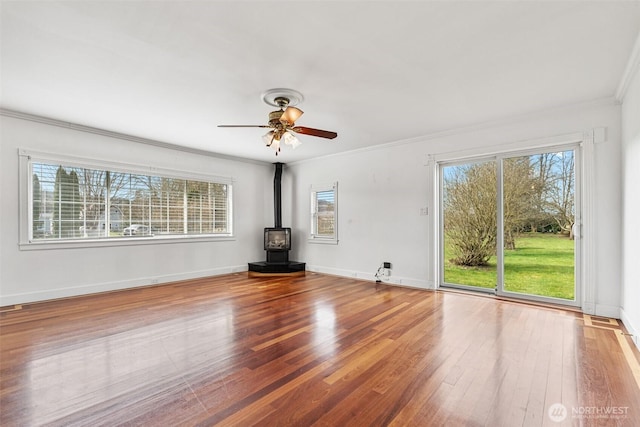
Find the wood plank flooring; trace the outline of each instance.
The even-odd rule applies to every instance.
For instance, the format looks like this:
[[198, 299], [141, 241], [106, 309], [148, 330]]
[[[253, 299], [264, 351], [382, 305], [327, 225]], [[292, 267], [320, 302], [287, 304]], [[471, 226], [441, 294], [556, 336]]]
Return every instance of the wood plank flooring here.
[[193, 425], [250, 426], [409, 426], [466, 425], [473, 426], [640, 425], [640, 385], [637, 373], [640, 357], [617, 321], [586, 316], [579, 313], [450, 292], [425, 291], [313, 273], [293, 278], [249, 278], [246, 272], [159, 286], [32, 304], [0, 314], [0, 426], [184, 426]]

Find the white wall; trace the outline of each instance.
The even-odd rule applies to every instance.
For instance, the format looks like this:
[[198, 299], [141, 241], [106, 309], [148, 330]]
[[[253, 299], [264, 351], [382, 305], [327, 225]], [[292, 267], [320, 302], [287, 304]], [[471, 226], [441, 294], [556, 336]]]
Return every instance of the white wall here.
[[[0, 121], [0, 193], [1, 197], [0, 216], [0, 306], [131, 287], [247, 270], [247, 262], [265, 259], [262, 244], [262, 228], [273, 223], [272, 203], [273, 165], [230, 160], [181, 151], [11, 117], [1, 116]], [[231, 177], [233, 181], [235, 239], [231, 241], [207, 242], [188, 242], [73, 249], [37, 250], [20, 250], [18, 244], [19, 215], [18, 206], [18, 148], [117, 162], [122, 162]]]
[[[357, 152], [316, 161], [293, 164], [286, 172], [294, 177], [293, 200], [295, 211], [292, 217], [292, 226], [295, 230], [293, 252], [297, 258], [308, 263], [309, 269], [346, 276], [372, 277], [381, 262], [388, 261], [393, 263], [394, 278], [404, 279], [404, 283], [424, 288], [427, 272], [425, 264], [428, 256], [428, 217], [419, 215], [420, 208], [425, 206], [428, 194], [427, 181], [427, 169], [422, 162], [423, 156], [414, 152], [415, 146], [404, 145], [389, 149], [381, 149]], [[338, 245], [308, 243], [310, 216], [310, 185], [330, 184], [338, 181]]]
[[[488, 150], [525, 141], [587, 131], [599, 127], [607, 127], [607, 141], [594, 145], [595, 157], [593, 194], [596, 201], [593, 214], [594, 227], [590, 234], [596, 240], [592, 281], [596, 283], [593, 299], [585, 304], [595, 314], [619, 317], [620, 299], [620, 229], [621, 225], [620, 122], [620, 108], [611, 99], [497, 123], [380, 147], [288, 165], [287, 171], [294, 183], [291, 187], [293, 205], [292, 226], [296, 230], [293, 251], [296, 259], [307, 262], [309, 270], [371, 279], [381, 262], [388, 261], [393, 263], [391, 282], [423, 288], [434, 287], [433, 244], [429, 226], [433, 212], [433, 193], [429, 178], [428, 156], [457, 152], [464, 153], [484, 146]], [[339, 245], [323, 245], [310, 243], [305, 240], [309, 227], [309, 190], [311, 185], [338, 181], [339, 215], [338, 221]], [[421, 216], [419, 210], [428, 206], [430, 216]]]
[[622, 111], [622, 161], [623, 179], [622, 244], [623, 248], [622, 299], [622, 306], [621, 317], [626, 326], [634, 337], [635, 344], [640, 348], [640, 274], [640, 166], [640, 66], [636, 66], [636, 70], [627, 89], [626, 95], [623, 100]]
[[[263, 259], [262, 228], [273, 224], [273, 166], [204, 156], [8, 117], [1, 117], [0, 149], [0, 237], [0, 304], [5, 305], [164, 282], [179, 279], [246, 270], [246, 262]], [[433, 194], [429, 179], [428, 156], [487, 148], [491, 150], [520, 142], [607, 127], [607, 141], [595, 145], [594, 186], [594, 225], [591, 235], [596, 240], [592, 281], [596, 284], [592, 312], [601, 315], [619, 317], [621, 300], [621, 150], [620, 107], [610, 102], [597, 102], [517, 119], [365, 150], [287, 165], [283, 177], [283, 225], [294, 229], [291, 259], [307, 262], [308, 269], [345, 276], [371, 279], [382, 261], [393, 262], [392, 283], [425, 288], [434, 286], [433, 245], [430, 227]], [[180, 243], [76, 249], [19, 251], [18, 244], [18, 147], [118, 162], [144, 158], [158, 168], [182, 169], [233, 177], [236, 240], [227, 242]], [[639, 232], [634, 219], [640, 199], [635, 191], [639, 177], [636, 165], [640, 157], [637, 121], [627, 117], [638, 117], [638, 79], [637, 75], [624, 104], [625, 118], [625, 223], [624, 316], [635, 325], [639, 324], [639, 295], [637, 259], [640, 252], [635, 245]], [[339, 181], [339, 245], [310, 244], [306, 238], [309, 227], [309, 190], [311, 185], [329, 183]], [[423, 207], [429, 207], [429, 216], [419, 215]]]

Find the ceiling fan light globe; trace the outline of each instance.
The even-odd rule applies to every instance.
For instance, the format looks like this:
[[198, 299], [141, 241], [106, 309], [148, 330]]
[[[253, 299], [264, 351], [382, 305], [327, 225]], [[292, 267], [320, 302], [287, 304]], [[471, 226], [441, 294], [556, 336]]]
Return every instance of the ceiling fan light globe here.
[[275, 138], [275, 134], [274, 131], [270, 131], [268, 132], [262, 136], [262, 139], [266, 146], [269, 147], [271, 146]]
[[287, 109], [282, 113], [282, 114], [279, 120], [284, 124], [285, 123], [289, 125], [293, 125], [298, 118], [303, 114], [303, 111], [295, 107], [290, 107], [285, 108]]
[[298, 147], [301, 143], [299, 139], [294, 135], [289, 132], [285, 132], [282, 139], [285, 144], [289, 145], [294, 149]]

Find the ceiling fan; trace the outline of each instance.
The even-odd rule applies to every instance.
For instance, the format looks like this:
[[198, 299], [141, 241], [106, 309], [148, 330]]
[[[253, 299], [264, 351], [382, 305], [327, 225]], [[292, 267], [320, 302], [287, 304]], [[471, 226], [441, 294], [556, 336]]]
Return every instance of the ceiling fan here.
[[218, 125], [218, 127], [250, 127], [267, 128], [272, 129], [262, 137], [266, 146], [274, 149], [276, 156], [280, 152], [281, 142], [287, 145], [291, 145], [294, 149], [301, 144], [297, 137], [293, 134], [296, 133], [330, 139], [338, 137], [336, 132], [317, 129], [295, 125], [295, 121], [303, 114], [303, 111], [293, 106], [303, 99], [302, 94], [296, 91], [289, 89], [273, 89], [264, 93], [262, 96], [263, 101], [269, 105], [279, 107], [279, 110], [272, 111], [269, 115], [268, 125]]

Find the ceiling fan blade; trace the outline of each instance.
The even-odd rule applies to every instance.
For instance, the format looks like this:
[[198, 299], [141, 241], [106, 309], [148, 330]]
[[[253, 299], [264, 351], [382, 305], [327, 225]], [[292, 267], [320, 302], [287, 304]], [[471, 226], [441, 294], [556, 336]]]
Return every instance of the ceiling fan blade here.
[[258, 128], [269, 128], [272, 126], [268, 125], [218, 125], [217, 127], [237, 128], [255, 127]]
[[298, 108], [289, 106], [286, 109], [283, 113], [279, 120], [280, 120], [281, 123], [290, 125], [294, 123], [304, 112]]
[[297, 133], [330, 139], [333, 139], [337, 137], [337, 133], [335, 132], [317, 129], [298, 126], [289, 129]]

